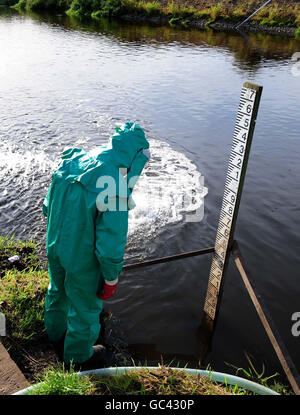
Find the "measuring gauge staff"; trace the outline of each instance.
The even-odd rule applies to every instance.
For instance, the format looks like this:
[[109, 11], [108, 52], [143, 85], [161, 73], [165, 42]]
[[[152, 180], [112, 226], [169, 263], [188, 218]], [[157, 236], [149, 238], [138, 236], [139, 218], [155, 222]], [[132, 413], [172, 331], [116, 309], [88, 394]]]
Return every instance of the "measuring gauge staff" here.
[[206, 297], [204, 306], [205, 318], [214, 321], [219, 307], [223, 283], [223, 278], [226, 271], [229, 254], [233, 238], [234, 229], [237, 216], [242, 189], [245, 176], [250, 149], [258, 108], [262, 90], [261, 86], [247, 82], [243, 86], [239, 103], [228, 167], [225, 183], [225, 187], [215, 242], [215, 249], [212, 260]]

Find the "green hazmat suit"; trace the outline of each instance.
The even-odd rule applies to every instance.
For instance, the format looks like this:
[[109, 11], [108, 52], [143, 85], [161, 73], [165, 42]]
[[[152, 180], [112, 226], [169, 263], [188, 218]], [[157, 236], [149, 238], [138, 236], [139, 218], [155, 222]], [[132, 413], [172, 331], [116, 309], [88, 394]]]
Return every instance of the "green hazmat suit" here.
[[128, 210], [135, 206], [131, 196], [132, 190], [148, 159], [147, 150], [149, 144], [141, 127], [131, 121], [116, 129], [107, 146], [101, 146], [92, 155], [78, 148], [67, 149], [62, 154], [62, 160], [52, 176], [52, 181], [43, 205], [43, 212], [47, 217], [47, 245], [48, 267], [50, 281], [45, 300], [45, 325], [50, 341], [60, 341], [65, 333], [64, 350], [64, 362], [83, 363], [93, 355], [93, 347], [99, 335], [100, 329], [99, 317], [102, 310], [102, 300], [98, 299], [97, 294], [102, 288], [105, 281], [116, 281], [122, 269], [125, 246], [127, 242], [128, 218]]

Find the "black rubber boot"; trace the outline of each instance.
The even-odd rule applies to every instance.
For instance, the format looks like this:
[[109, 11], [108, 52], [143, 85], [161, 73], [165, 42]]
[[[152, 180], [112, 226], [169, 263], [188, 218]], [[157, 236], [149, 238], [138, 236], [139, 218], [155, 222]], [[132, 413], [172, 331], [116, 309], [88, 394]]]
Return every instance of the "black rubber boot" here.
[[54, 342], [55, 341], [51, 341], [51, 344], [57, 356], [59, 361], [63, 362], [64, 348], [64, 344], [66, 332], [63, 337], [59, 340]]
[[106, 363], [106, 358], [107, 352], [106, 348], [102, 345], [95, 345], [94, 347], [93, 345], [94, 352], [90, 359], [82, 363], [73, 363], [73, 367], [75, 371], [84, 371], [88, 370], [101, 368], [105, 367]]

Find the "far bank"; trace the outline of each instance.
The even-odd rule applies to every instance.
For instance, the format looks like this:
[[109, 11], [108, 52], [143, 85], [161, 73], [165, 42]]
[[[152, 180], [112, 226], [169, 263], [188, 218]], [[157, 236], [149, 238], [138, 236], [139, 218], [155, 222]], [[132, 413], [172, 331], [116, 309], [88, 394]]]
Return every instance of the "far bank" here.
[[292, 0], [288, 1], [284, 0], [269, 3], [248, 21], [237, 29], [237, 26], [258, 9], [264, 2], [253, 0], [249, 1], [239, 0], [234, 2], [227, 0], [220, 2], [212, 0], [194, 0], [190, 1], [184, 0], [162, 0], [149, 2], [144, 0], [137, 1], [131, 0], [103, 0], [99, 2], [91, 0], [19, 0], [6, 0], [7, 4], [19, 10], [48, 11], [55, 13], [63, 13], [80, 18], [89, 17], [96, 19], [104, 17], [115, 17], [123, 20], [135, 22], [147, 22], [158, 25], [168, 25], [186, 28], [196, 28], [203, 29], [210, 28], [223, 31], [234, 31], [239, 30], [284, 35], [300, 38], [300, 7], [299, 2]]

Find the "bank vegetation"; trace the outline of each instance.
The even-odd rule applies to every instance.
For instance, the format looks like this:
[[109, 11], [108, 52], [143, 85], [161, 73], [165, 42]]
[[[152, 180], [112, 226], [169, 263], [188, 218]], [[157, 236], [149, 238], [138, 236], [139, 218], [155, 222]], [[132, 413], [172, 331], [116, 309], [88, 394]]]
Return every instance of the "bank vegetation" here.
[[[105, 17], [113, 17], [139, 21], [150, 21], [161, 24], [179, 25], [185, 27], [216, 27], [224, 30], [233, 28], [261, 6], [262, 2], [258, 0], [239, 0], [235, 2], [228, 0], [220, 2], [213, 0], [171, 0], [159, 0], [154, 1], [138, 0], [24, 0], [7, 0], [12, 7], [20, 10], [62, 12], [80, 18], [90, 17], [94, 19]], [[294, 36], [300, 36], [300, 2], [279, 0], [269, 4], [254, 16], [245, 27], [258, 30], [269, 27], [293, 29]]]

